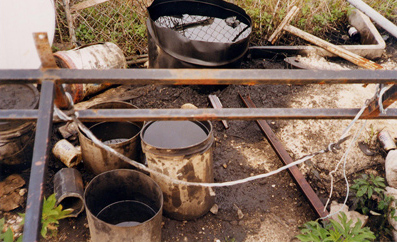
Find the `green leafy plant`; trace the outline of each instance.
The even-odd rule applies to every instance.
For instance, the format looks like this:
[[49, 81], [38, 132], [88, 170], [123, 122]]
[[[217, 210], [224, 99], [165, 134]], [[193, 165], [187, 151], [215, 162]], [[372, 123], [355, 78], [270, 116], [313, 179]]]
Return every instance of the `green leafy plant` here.
[[391, 226], [388, 222], [387, 218], [389, 214], [394, 220], [397, 220], [397, 216], [395, 215], [396, 209], [392, 205], [394, 198], [385, 194], [385, 179], [379, 176], [369, 175], [364, 174], [358, 179], [354, 180], [354, 184], [350, 187], [355, 195], [351, 198], [353, 198], [353, 202], [352, 209], [355, 210], [356, 209], [361, 210], [362, 213], [368, 215], [370, 214], [379, 216], [378, 218], [379, 222], [377, 224], [377, 236], [383, 233], [391, 235]]
[[362, 223], [359, 219], [353, 227], [353, 221], [350, 219], [348, 222], [346, 214], [342, 212], [338, 216], [340, 223], [338, 221], [330, 219], [329, 221], [323, 221], [323, 226], [317, 221], [310, 221], [304, 224], [304, 227], [301, 228], [301, 234], [295, 237], [301, 241], [310, 242], [363, 242], [367, 242], [375, 239], [376, 238], [373, 232], [367, 227], [362, 227]]
[[353, 202], [353, 209], [357, 208], [365, 214], [367, 214], [372, 210], [377, 208], [378, 201], [383, 207], [384, 202], [382, 202], [385, 198], [384, 192], [386, 187], [384, 178], [377, 176], [376, 178], [372, 173], [370, 176], [363, 174], [361, 178], [354, 180], [354, 184], [350, 188], [355, 194]]
[[[74, 210], [72, 209], [63, 209], [61, 205], [56, 206], [56, 201], [55, 194], [53, 194], [46, 198], [44, 196], [41, 224], [42, 222], [41, 233], [42, 237], [46, 238], [48, 232], [51, 233], [51, 236], [55, 236], [57, 233], [58, 228], [59, 224], [59, 220], [64, 218], [68, 215]], [[21, 214], [21, 216], [25, 217], [25, 214]]]
[[[0, 219], [0, 241], [9, 242], [14, 242], [14, 234], [11, 228], [4, 229], [5, 222], [5, 218], [1, 218], [3, 219]], [[21, 236], [15, 241], [20, 242], [22, 241], [22, 236]]]

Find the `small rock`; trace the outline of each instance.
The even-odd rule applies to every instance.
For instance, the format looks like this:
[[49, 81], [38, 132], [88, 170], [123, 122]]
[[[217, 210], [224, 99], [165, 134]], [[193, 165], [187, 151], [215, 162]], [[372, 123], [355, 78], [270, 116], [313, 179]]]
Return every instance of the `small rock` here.
[[227, 164], [224, 163], [222, 166], [226, 169], [227, 168]]
[[237, 215], [239, 220], [241, 220], [244, 216], [244, 215], [240, 208], [235, 204], [234, 203], [234, 207], [237, 211]]
[[190, 103], [187, 103], [183, 105], [180, 107], [183, 109], [198, 109], [195, 105]]
[[19, 190], [19, 194], [20, 196], [24, 196], [27, 192], [27, 189], [25, 188], [23, 188]]
[[[397, 239], [397, 230], [395, 230], [397, 227], [397, 221], [396, 221], [392, 218], [391, 217], [390, 213], [388, 216], [388, 220], [390, 224], [392, 227], [392, 233], [393, 241], [396, 241]], [[391, 202], [391, 207], [395, 207], [396, 206], [395, 202], [397, 199], [397, 189], [390, 187], [386, 187], [386, 195], [394, 197], [395, 200]]]
[[[336, 201], [332, 201], [330, 210], [330, 214], [332, 214], [338, 211], [342, 206], [341, 212], [343, 212], [346, 214], [348, 222], [351, 219], [353, 223], [351, 224], [354, 225], [358, 222], [358, 218], [362, 222], [362, 226], [363, 228], [368, 221], [368, 216], [364, 215], [363, 215], [355, 211], [349, 211], [349, 209], [347, 205], [337, 203]], [[340, 222], [339, 218], [338, 217], [339, 214], [337, 214], [330, 217], [334, 220], [338, 222]]]
[[215, 204], [211, 207], [210, 212], [215, 215], [218, 213], [219, 207], [217, 204]]
[[210, 196], [215, 197], [216, 195], [216, 194], [212, 187], [209, 187], [209, 192]]

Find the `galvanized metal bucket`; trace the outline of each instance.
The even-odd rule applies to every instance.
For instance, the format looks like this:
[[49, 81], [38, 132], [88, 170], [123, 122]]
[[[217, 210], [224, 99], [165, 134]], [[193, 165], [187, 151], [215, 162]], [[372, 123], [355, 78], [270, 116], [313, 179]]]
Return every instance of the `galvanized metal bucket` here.
[[[212, 145], [214, 141], [211, 122], [206, 121], [202, 122], [180, 121], [156, 121], [146, 123], [141, 132], [141, 137], [142, 149], [145, 154], [148, 167], [176, 179], [193, 182], [213, 182], [213, 168]], [[186, 186], [178, 184], [174, 184], [169, 180], [154, 175], [150, 175], [160, 186], [164, 194], [164, 211], [166, 215], [172, 218], [180, 220], [191, 220], [202, 216], [208, 212], [214, 203], [215, 197], [211, 193], [208, 188], [193, 186]]]
[[[30, 165], [32, 157], [33, 145], [34, 141], [35, 123], [31, 122], [17, 121], [15, 122], [0, 122], [0, 168], [2, 165], [13, 166], [21, 165], [23, 167]], [[0, 84], [0, 109], [32, 109], [37, 108], [39, 100], [39, 92], [33, 85], [25, 84]]]
[[[139, 134], [143, 125], [143, 122], [103, 122], [99, 123], [84, 123], [101, 141], [111, 141], [107, 145], [131, 159], [138, 161], [141, 161], [141, 151]], [[124, 161], [97, 145], [82, 132], [80, 128], [78, 130], [83, 162], [86, 167], [91, 171], [96, 174], [115, 169], [130, 168], [134, 168], [130, 164]], [[101, 103], [88, 107], [91, 109], [137, 109], [137, 107], [129, 103], [123, 102], [114, 101]]]
[[85, 205], [92, 242], [105, 241], [119, 242], [124, 241], [146, 242], [149, 241], [161, 241], [161, 229], [163, 202], [163, 195], [161, 190], [157, 183], [148, 176], [140, 172], [126, 169], [119, 169], [102, 173], [94, 178], [87, 187], [84, 194]]

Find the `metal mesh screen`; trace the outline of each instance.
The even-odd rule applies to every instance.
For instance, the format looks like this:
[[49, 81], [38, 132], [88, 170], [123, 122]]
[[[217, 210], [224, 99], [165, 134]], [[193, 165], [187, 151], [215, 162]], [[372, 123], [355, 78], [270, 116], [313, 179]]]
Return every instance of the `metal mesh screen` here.
[[[147, 47], [146, 28], [145, 23], [147, 14], [146, 8], [150, 3], [143, 0], [139, 1], [135, 0], [89, 0], [81, 1], [77, 0], [69, 2], [69, 7], [65, 7], [63, 0], [56, 0], [57, 11], [58, 39], [65, 40], [66, 33], [64, 29], [72, 28], [75, 34], [76, 41], [82, 44], [88, 44], [100, 42], [112, 42], [118, 45], [123, 51], [126, 56], [143, 54], [147, 52]], [[67, 12], [69, 11], [71, 17], [71, 21], [67, 22]], [[72, 39], [69, 33], [69, 42]]]
[[247, 25], [239, 21], [235, 16], [223, 19], [212, 17], [184, 14], [180, 16], [161, 16], [155, 21], [157, 25], [177, 31], [182, 35], [192, 40], [211, 42], [220, 42], [225, 43], [234, 42], [247, 37], [251, 33], [251, 28]]

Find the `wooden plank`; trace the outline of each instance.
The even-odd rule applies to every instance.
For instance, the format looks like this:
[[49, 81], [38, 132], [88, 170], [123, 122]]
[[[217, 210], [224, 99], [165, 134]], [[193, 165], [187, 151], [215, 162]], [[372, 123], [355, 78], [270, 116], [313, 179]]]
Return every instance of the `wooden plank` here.
[[283, 29], [305, 40], [318, 46], [323, 48], [328, 51], [337, 55], [357, 65], [371, 70], [379, 70], [384, 69], [382, 66], [372, 61], [362, 57], [345, 49], [338, 46], [330, 43], [317, 37], [290, 25], [286, 25]]
[[283, 20], [273, 33], [269, 38], [268, 41], [274, 44], [278, 38], [279, 38], [283, 31], [285, 26], [289, 24], [295, 15], [298, 13], [299, 9], [298, 7], [294, 6], [292, 8], [287, 14]]
[[110, 0], [89, 0], [73, 5], [70, 9], [71, 12], [75, 12], [80, 10], [95, 6], [96, 5], [109, 1]]

